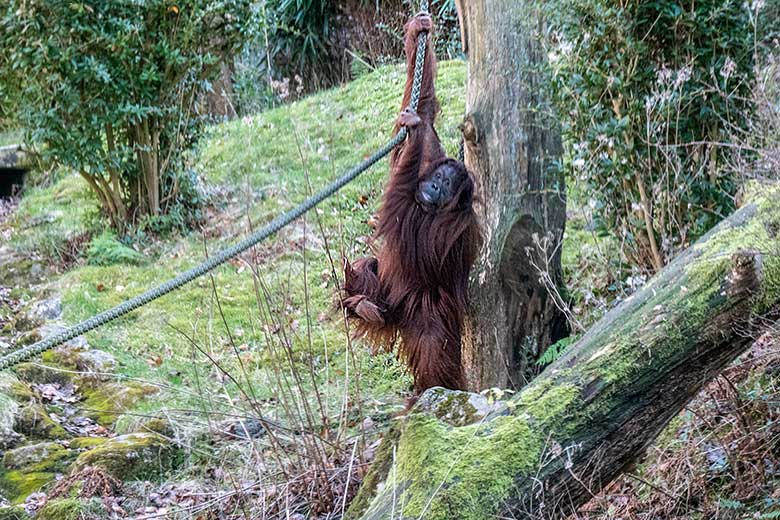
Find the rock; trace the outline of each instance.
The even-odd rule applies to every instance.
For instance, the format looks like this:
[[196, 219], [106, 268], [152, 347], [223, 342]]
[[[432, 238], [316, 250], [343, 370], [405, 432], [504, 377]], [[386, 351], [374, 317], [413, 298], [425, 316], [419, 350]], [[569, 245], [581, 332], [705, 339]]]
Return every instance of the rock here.
[[54, 421], [48, 413], [44, 406], [36, 402], [31, 402], [21, 407], [16, 416], [14, 430], [27, 436], [40, 439], [65, 439], [70, 436], [61, 425]]
[[113, 372], [117, 365], [116, 358], [107, 352], [96, 349], [91, 349], [78, 352], [76, 358], [76, 365], [77, 370], [94, 374], [105, 374]]
[[443, 421], [454, 426], [462, 426], [479, 422], [490, 414], [502, 410], [501, 402], [492, 402], [482, 395], [469, 392], [450, 390], [440, 387], [435, 387], [429, 389], [422, 394], [413, 409], [428, 411]]
[[23, 435], [18, 433], [11, 429], [0, 430], [0, 450], [8, 449], [18, 445], [23, 442], [24, 442], [25, 438]]
[[14, 398], [13, 389], [14, 385], [19, 383], [16, 378], [7, 373], [0, 373], [0, 449], [6, 449], [15, 445], [22, 440], [22, 436], [13, 430], [19, 406]]
[[132, 433], [109, 439], [101, 445], [79, 455], [74, 464], [73, 470], [78, 471], [88, 466], [96, 466], [101, 467], [116, 478], [123, 481], [155, 478], [176, 467], [181, 462], [181, 451], [162, 436], [152, 433]]
[[25, 362], [17, 365], [12, 369], [19, 379], [25, 382], [35, 384], [56, 384], [65, 385], [71, 381], [71, 374], [43, 366], [37, 363]]
[[156, 433], [165, 437], [170, 438], [174, 437], [175, 433], [172, 427], [168, 421], [162, 418], [153, 418], [144, 422], [137, 427], [135, 431], [141, 433], [147, 432]]
[[56, 297], [36, 302], [32, 307], [30, 314], [32, 318], [40, 321], [53, 320], [59, 318], [62, 312], [62, 307], [61, 300]]
[[72, 459], [76, 457], [74, 454], [57, 442], [43, 442], [38, 444], [28, 445], [11, 450], [5, 452], [3, 456], [3, 465], [6, 470], [22, 470], [27, 473], [32, 472], [61, 472], [66, 469], [68, 458]]
[[131, 381], [113, 382], [98, 385], [93, 388], [83, 390], [85, 397], [83, 405], [85, 415], [95, 420], [100, 424], [106, 426], [113, 424], [119, 415], [125, 410], [131, 408], [146, 397], [157, 392], [157, 388], [153, 386]]
[[43, 276], [44, 272], [43, 266], [41, 264], [37, 263], [33, 263], [31, 267], [30, 268], [30, 275], [34, 277], [39, 277]]
[[5, 496], [14, 504], [22, 504], [30, 494], [38, 491], [56, 478], [57, 474], [64, 472], [68, 467], [77, 454], [67, 449], [55, 442], [45, 442], [37, 444], [25, 446], [5, 452], [3, 459], [3, 466], [4, 470], [0, 476], [0, 488]]
[[78, 437], [67, 441], [69, 449], [84, 451], [103, 445], [108, 439], [104, 437]]

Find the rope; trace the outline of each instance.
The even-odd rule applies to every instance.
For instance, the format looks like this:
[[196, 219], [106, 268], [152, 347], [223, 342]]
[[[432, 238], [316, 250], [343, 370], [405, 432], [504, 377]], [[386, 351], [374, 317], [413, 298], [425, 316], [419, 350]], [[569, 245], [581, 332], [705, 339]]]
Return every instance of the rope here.
[[[401, 128], [397, 134], [386, 144], [362, 162], [293, 209], [277, 217], [268, 224], [245, 239], [214, 256], [197, 266], [160, 285], [60, 332], [35, 343], [5, 354], [0, 359], [0, 370], [4, 370], [112, 321], [173, 291], [205, 274], [271, 236], [334, 194], [389, 153], [397, 146], [403, 142], [407, 134], [406, 128]], [[426, 49], [427, 33], [421, 33], [418, 37], [413, 83], [410, 104], [411, 110], [416, 110], [420, 96], [423, 66]], [[428, 1], [424, 0], [420, 3], [422, 12], [428, 12]]]

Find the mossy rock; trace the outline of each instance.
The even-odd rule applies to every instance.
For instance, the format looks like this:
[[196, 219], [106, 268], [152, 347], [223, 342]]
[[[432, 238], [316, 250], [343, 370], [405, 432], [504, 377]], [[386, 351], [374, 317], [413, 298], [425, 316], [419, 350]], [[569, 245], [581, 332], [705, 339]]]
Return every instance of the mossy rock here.
[[14, 428], [19, 407], [16, 397], [16, 390], [19, 385], [23, 385], [11, 374], [7, 372], [0, 372], [0, 450], [7, 449], [15, 445], [22, 440], [22, 436], [18, 432], [14, 431]]
[[3, 465], [6, 470], [21, 470], [28, 473], [53, 472], [61, 472], [65, 471], [71, 460], [75, 458], [75, 453], [69, 450], [56, 442], [44, 442], [41, 443], [23, 446], [15, 449], [6, 451], [3, 457]]
[[144, 422], [136, 427], [135, 432], [141, 433], [145, 432], [156, 433], [167, 438], [174, 437], [175, 433], [170, 423], [166, 420], [162, 418], [153, 418]]
[[31, 402], [21, 407], [17, 412], [14, 430], [27, 436], [39, 439], [66, 439], [70, 436], [64, 428], [53, 420], [43, 406], [35, 402]]
[[3, 259], [0, 263], [0, 284], [11, 287], [13, 287], [24, 284], [29, 284], [32, 270], [36, 264], [33, 260], [27, 259], [8, 253], [9, 256], [1, 255]]
[[89, 450], [102, 445], [106, 443], [108, 439], [104, 437], [78, 437], [68, 441], [68, 445], [71, 449], [78, 450]]
[[51, 472], [25, 472], [21, 470], [12, 470], [3, 472], [0, 476], [0, 487], [6, 499], [11, 503], [15, 505], [24, 503], [25, 499], [31, 494], [39, 491], [45, 486], [55, 479], [56, 474]]
[[72, 498], [65, 498], [47, 502], [36, 514], [35, 519], [40, 520], [96, 520], [108, 517], [105, 509], [98, 499], [93, 499], [83, 500]]
[[81, 388], [85, 398], [82, 406], [87, 410], [84, 414], [95, 420], [102, 425], [107, 426], [112, 425], [123, 411], [131, 408], [148, 396], [158, 392], [156, 387], [135, 382], [113, 382], [94, 386], [94, 388]]
[[8, 386], [7, 395], [19, 403], [23, 403], [35, 400], [35, 394], [30, 385], [27, 384], [21, 381], [14, 381]]
[[18, 313], [9, 324], [11, 332], [22, 333], [30, 331], [39, 326], [41, 322], [29, 315], [24, 313]]
[[13, 370], [17, 377], [24, 382], [36, 384], [59, 384], [64, 385], [71, 381], [71, 375], [65, 372], [49, 369], [41, 365], [30, 363], [20, 363]]
[[13, 377], [7, 374], [0, 374], [0, 449], [6, 448], [17, 441], [17, 435], [13, 428], [16, 420], [16, 416], [19, 407], [18, 404], [11, 394], [10, 387], [17, 382]]
[[78, 471], [88, 466], [96, 466], [101, 467], [118, 479], [123, 481], [132, 480], [153, 479], [176, 467], [181, 461], [181, 451], [162, 436], [152, 433], [132, 433], [109, 439], [104, 443], [82, 454], [76, 459], [73, 470]]
[[28, 495], [38, 491], [55, 479], [56, 475], [66, 472], [70, 464], [77, 456], [76, 452], [68, 449], [55, 442], [46, 442], [37, 444], [24, 446], [13, 450], [6, 451], [3, 457], [3, 467], [5, 471], [0, 477], [0, 488], [11, 502], [15, 504], [22, 503]]
[[26, 511], [23, 506], [13, 506], [11, 507], [0, 507], [0, 520], [29, 520], [32, 518]]
[[463, 426], [475, 423], [480, 421], [490, 414], [498, 412], [501, 408], [500, 401], [492, 401], [483, 395], [469, 392], [455, 391], [439, 387], [434, 387], [422, 394], [416, 405], [416, 409], [424, 410], [431, 413], [441, 420], [454, 426]]
[[31, 345], [43, 339], [39, 331], [36, 329], [31, 331], [25, 332], [18, 337], [16, 341], [16, 346], [19, 347]]

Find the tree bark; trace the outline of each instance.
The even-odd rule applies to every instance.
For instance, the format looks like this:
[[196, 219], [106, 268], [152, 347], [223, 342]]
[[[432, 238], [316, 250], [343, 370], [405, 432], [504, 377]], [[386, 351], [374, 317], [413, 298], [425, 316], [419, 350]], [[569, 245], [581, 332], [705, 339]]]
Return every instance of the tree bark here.
[[[560, 134], [545, 97], [540, 66], [544, 60], [539, 37], [542, 27], [541, 17], [534, 2], [509, 0], [459, 1], [458, 6], [464, 44], [468, 57], [468, 83], [464, 132], [466, 165], [476, 176], [482, 201], [478, 209], [486, 240], [475, 271], [471, 294], [472, 312], [464, 327], [463, 362], [470, 389], [477, 390], [488, 387], [521, 388], [535, 373], [535, 362], [548, 346], [568, 334], [567, 324], [549, 291], [562, 285], [560, 250], [566, 215], [564, 178], [558, 165], [561, 157]], [[547, 287], [541, 280], [539, 268], [548, 270], [554, 287]], [[534, 237], [547, 242], [547, 252], [541, 251]]]
[[780, 317], [780, 186], [753, 188], [746, 204], [651, 279], [645, 287], [612, 310], [560, 358], [514, 397], [483, 413], [473, 405], [481, 396], [433, 388], [423, 395], [418, 406], [391, 432], [350, 511], [351, 518], [376, 519], [423, 518], [427, 520], [509, 518], [524, 519], [563, 518], [594, 495], [639, 458], [661, 430], [708, 381], [752, 343], [753, 339]]

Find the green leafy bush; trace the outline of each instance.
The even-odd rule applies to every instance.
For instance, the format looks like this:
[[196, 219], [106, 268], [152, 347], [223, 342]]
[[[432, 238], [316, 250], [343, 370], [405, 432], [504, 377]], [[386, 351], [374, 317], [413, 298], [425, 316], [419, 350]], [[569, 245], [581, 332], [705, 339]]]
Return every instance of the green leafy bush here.
[[39, 0], [10, 0], [0, 11], [0, 106], [11, 107], [31, 142], [43, 144], [42, 154], [79, 172], [89, 184], [116, 228], [121, 230], [144, 215], [161, 215], [179, 202], [181, 184], [174, 172], [181, 167], [182, 150], [190, 145], [199, 127], [193, 109], [197, 94], [208, 84], [208, 79], [219, 72], [220, 62], [239, 50], [244, 38], [244, 24], [249, 18], [251, 0], [158, 0], [103, 2], [70, 2]]
[[137, 265], [143, 262], [144, 256], [140, 253], [120, 242], [115, 234], [107, 231], [97, 236], [93, 237], [87, 250], [87, 259], [90, 264], [105, 266], [118, 264]]
[[745, 129], [753, 107], [750, 97], [753, 75], [755, 24], [757, 5], [743, 4], [741, 0], [706, 0], [680, 3], [670, 0], [615, 2], [611, 0], [577, 0], [544, 3], [549, 24], [548, 55], [552, 76], [552, 98], [559, 109], [568, 150], [566, 166], [573, 177], [585, 183], [591, 205], [603, 224], [624, 242], [624, 250], [631, 261], [650, 270], [659, 270], [677, 248], [685, 246], [731, 211], [739, 178], [725, 166], [733, 152], [733, 136]]

